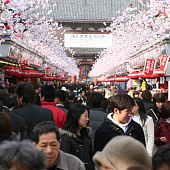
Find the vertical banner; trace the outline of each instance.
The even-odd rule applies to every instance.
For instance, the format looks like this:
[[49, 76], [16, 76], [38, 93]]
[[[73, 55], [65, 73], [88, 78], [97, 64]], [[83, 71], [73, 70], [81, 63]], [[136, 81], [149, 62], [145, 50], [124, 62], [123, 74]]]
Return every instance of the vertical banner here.
[[45, 70], [45, 74], [47, 77], [51, 77], [52, 76], [51, 73], [51, 68], [46, 68]]
[[153, 75], [154, 73], [156, 63], [154, 59], [147, 59], [145, 63], [144, 72], [144, 74], [149, 75]]
[[166, 69], [169, 58], [169, 56], [167, 55], [161, 55], [160, 58], [160, 67], [161, 71], [165, 71]]

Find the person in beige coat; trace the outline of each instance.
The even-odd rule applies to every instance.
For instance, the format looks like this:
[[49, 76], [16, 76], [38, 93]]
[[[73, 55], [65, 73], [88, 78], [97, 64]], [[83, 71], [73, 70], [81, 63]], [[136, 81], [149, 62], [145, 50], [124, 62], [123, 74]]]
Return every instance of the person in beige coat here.
[[132, 119], [135, 121], [139, 124], [140, 124], [143, 129], [144, 135], [145, 136], [146, 148], [150, 157], [152, 157], [153, 150], [154, 146], [154, 125], [153, 118], [147, 115], [145, 111], [145, 109], [143, 105], [143, 101], [139, 98], [135, 98], [134, 101], [135, 99], [135, 104], [137, 104], [133, 107], [132, 114], [133, 112], [132, 117]]
[[137, 140], [129, 136], [121, 135], [116, 137], [115, 137], [107, 143], [107, 144], [103, 149], [102, 151], [98, 151], [93, 157], [93, 162], [94, 160], [96, 170], [101, 170], [99, 169], [108, 170], [126, 170], [131, 167], [137, 166], [138, 167], [142, 166], [144, 170], [145, 169], [151, 169], [152, 164], [151, 163], [151, 159], [148, 154], [143, 144]]

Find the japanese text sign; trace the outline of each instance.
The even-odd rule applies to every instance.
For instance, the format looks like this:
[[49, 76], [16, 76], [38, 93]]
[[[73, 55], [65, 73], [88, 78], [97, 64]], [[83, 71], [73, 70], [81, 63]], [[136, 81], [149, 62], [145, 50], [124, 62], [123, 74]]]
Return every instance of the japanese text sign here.
[[166, 70], [167, 62], [168, 64], [169, 56], [167, 55], [161, 55], [160, 58], [160, 65], [161, 71], [165, 71]]
[[29, 64], [29, 60], [19, 59], [19, 63], [21, 67], [27, 67], [31, 64]]
[[155, 62], [156, 64], [155, 60], [151, 59], [147, 59], [145, 64], [144, 73], [144, 74], [149, 75], [153, 75], [153, 73], [155, 69]]
[[52, 76], [51, 72], [51, 68], [46, 68], [45, 71], [45, 73], [47, 77], [51, 77]]

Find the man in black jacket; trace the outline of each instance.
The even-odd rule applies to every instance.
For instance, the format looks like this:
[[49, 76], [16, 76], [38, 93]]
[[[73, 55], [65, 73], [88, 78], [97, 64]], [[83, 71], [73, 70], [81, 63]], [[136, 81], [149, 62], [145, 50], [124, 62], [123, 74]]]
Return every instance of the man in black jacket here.
[[54, 102], [56, 103], [56, 107], [57, 107], [64, 111], [67, 116], [67, 114], [68, 110], [64, 107], [64, 103], [66, 99], [66, 92], [63, 90], [56, 90], [55, 93], [55, 97]]
[[142, 96], [143, 104], [144, 106], [146, 111], [148, 111], [150, 109], [156, 110], [156, 109], [151, 100], [152, 100], [152, 95], [150, 91], [148, 90], [144, 90], [142, 93], [141, 98]]
[[120, 135], [127, 135], [131, 136], [136, 139], [143, 143], [145, 146], [145, 140], [143, 131], [142, 127], [131, 119], [132, 111], [133, 107], [135, 104], [134, 100], [128, 95], [126, 94], [117, 94], [111, 99], [110, 104], [111, 109], [112, 113], [108, 114], [106, 121], [103, 122], [101, 126], [99, 126], [97, 130], [96, 130], [94, 142], [94, 151], [101, 151], [108, 142], [114, 137]]
[[24, 118], [25, 122], [27, 126], [28, 137], [30, 137], [30, 134], [34, 126], [43, 121], [54, 121], [53, 114], [51, 110], [49, 109], [38, 106], [35, 103], [35, 90], [33, 86], [29, 83], [20, 83], [22, 84], [18, 84], [16, 89], [17, 99], [18, 104], [20, 108], [16, 109], [12, 111], [13, 113]]
[[3, 110], [6, 114], [7, 113], [11, 120], [12, 124], [12, 128], [13, 132], [14, 132], [21, 137], [20, 138], [20, 139], [24, 139], [27, 138], [27, 128], [25, 122], [25, 120], [21, 117], [17, 115], [16, 115], [10, 111], [9, 111], [8, 107], [10, 106], [10, 95], [6, 90], [2, 89], [0, 89], [0, 100], [2, 101], [3, 105]]
[[91, 132], [90, 136], [92, 141], [92, 145], [94, 149], [94, 137], [96, 130], [103, 122], [104, 121], [106, 120], [107, 114], [102, 107], [103, 98], [102, 94], [101, 94], [98, 92], [93, 92], [89, 97], [89, 102], [92, 108], [90, 109], [89, 122], [89, 127], [91, 128]]

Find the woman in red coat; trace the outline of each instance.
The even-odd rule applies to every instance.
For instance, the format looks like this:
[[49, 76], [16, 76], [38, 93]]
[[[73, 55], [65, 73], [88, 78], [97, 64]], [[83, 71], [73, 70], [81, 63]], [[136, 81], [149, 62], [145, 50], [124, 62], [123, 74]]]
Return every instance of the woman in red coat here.
[[170, 101], [166, 101], [163, 106], [161, 113], [161, 117], [159, 119], [159, 123], [155, 123], [155, 144], [159, 147], [160, 147], [167, 144], [168, 143], [170, 143]]

